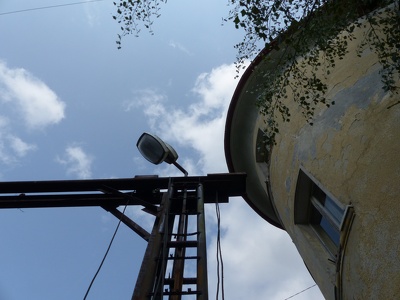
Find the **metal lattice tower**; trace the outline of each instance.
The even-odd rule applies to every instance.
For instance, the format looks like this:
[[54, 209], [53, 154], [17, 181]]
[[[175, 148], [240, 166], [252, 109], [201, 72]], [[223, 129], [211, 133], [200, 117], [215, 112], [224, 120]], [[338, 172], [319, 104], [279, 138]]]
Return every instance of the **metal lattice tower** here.
[[[0, 182], [0, 208], [31, 208], [100, 206], [114, 215], [140, 236], [148, 242], [146, 250], [133, 294], [132, 299], [164, 299], [179, 300], [188, 295], [195, 295], [198, 300], [208, 299], [207, 262], [204, 204], [209, 203], [227, 203], [230, 196], [241, 196], [245, 195], [246, 175], [242, 173], [234, 174], [213, 174], [205, 176], [175, 177], [142, 176], [133, 178], [55, 181], [40, 181]], [[116, 208], [123, 205], [138, 205], [143, 206], [143, 210], [155, 216], [155, 221], [151, 234]]]
[[[165, 295], [172, 299], [180, 299], [185, 295], [197, 295], [197, 299], [208, 299], [206, 240], [204, 209], [203, 185], [199, 183], [188, 184], [184, 183], [175, 183], [171, 180], [168, 190], [164, 195], [152, 232], [139, 275], [132, 299], [162, 299]], [[188, 265], [193, 265], [192, 261], [196, 261], [196, 271], [189, 278], [186, 274]], [[196, 224], [193, 232], [188, 232], [189, 222], [192, 218]]]

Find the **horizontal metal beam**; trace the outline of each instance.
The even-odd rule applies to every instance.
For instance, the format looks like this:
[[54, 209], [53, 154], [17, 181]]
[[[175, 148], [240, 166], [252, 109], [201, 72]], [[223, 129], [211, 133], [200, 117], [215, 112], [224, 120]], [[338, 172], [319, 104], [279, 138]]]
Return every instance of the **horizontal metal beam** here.
[[123, 205], [138, 205], [142, 204], [132, 198], [129, 202], [124, 197], [107, 194], [61, 194], [32, 195], [22, 194], [24, 195], [12, 196], [9, 195], [5, 196], [0, 196], [0, 208], [35, 208], [58, 207], [89, 207], [98, 206], [117, 207]]
[[[149, 176], [138, 176], [134, 178], [110, 179], [72, 180], [38, 181], [26, 181], [0, 182], [0, 208], [24, 208], [47, 207], [72, 207], [93, 206], [116, 207], [122, 205], [142, 205], [148, 208], [154, 205], [159, 205], [161, 201], [162, 192], [168, 189], [168, 184], [171, 178], [167, 177]], [[219, 203], [227, 202], [229, 197], [245, 195], [246, 178], [246, 174], [242, 173], [228, 173], [224, 174], [210, 174], [206, 176], [172, 177], [174, 184], [178, 183], [189, 187], [201, 183], [204, 187], [204, 203], [215, 203], [217, 194]]]

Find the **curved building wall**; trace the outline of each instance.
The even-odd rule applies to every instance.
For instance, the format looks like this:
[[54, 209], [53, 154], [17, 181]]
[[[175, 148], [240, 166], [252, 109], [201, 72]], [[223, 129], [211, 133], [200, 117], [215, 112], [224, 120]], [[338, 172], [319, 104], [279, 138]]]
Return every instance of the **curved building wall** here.
[[[327, 299], [335, 299], [335, 294], [342, 294], [343, 299], [394, 299], [400, 292], [400, 269], [398, 240], [400, 242], [400, 203], [398, 199], [400, 192], [400, 104], [396, 105], [400, 98], [383, 93], [378, 64], [371, 53], [360, 59], [350, 56], [340, 63], [330, 79], [331, 91], [330, 95], [336, 104], [327, 109], [323, 108], [318, 112], [313, 126], [306, 124], [300, 115], [295, 116], [290, 123], [280, 123], [280, 133], [277, 137], [277, 144], [272, 151], [270, 166], [271, 185], [276, 207], [285, 228], [293, 240], [310, 271]], [[336, 201], [343, 211], [340, 224], [347, 216], [349, 224], [340, 231], [339, 245], [331, 246], [314, 227], [315, 223], [309, 221], [312, 191], [314, 185], [318, 186], [325, 194]]]
[[[380, 73], [381, 68], [374, 53], [366, 49], [360, 57], [356, 56], [355, 45], [350, 45], [350, 53], [343, 60], [336, 62], [336, 67], [328, 78], [328, 97], [336, 102], [329, 108], [322, 106], [317, 108], [313, 127], [307, 123], [296, 105], [287, 102], [291, 110], [291, 122], [279, 122], [279, 133], [266, 161], [257, 159], [257, 135], [265, 124], [262, 116], [254, 112], [255, 95], [249, 91], [257, 90], [262, 82], [262, 71], [275, 67], [268, 61], [259, 59], [251, 65], [235, 93], [228, 116], [225, 146], [227, 153], [227, 160], [230, 171], [249, 171], [253, 174], [247, 185], [250, 190], [257, 188], [259, 192], [255, 198], [251, 193], [247, 201], [253, 206], [258, 207], [260, 215], [269, 215], [288, 232], [312, 275], [326, 299], [396, 299], [400, 293], [400, 272], [399, 249], [400, 233], [400, 96], [383, 92]], [[272, 56], [277, 54], [272, 52], [265, 55]]]

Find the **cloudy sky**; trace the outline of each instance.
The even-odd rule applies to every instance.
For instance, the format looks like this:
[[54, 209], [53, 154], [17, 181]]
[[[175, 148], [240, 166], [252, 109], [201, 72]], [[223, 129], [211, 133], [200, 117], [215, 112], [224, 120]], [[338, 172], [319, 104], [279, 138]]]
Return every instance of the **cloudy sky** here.
[[[181, 176], [172, 166], [152, 166], [142, 158], [135, 147], [136, 141], [142, 132], [148, 131], [159, 135], [179, 152], [181, 164], [193, 175], [227, 172], [223, 149], [223, 134], [227, 108], [236, 85], [234, 62], [236, 53], [233, 45], [241, 40], [241, 33], [221, 20], [228, 13], [227, 1], [206, 0], [202, 1], [186, 0], [171, 1], [162, 7], [162, 16], [155, 21], [153, 37], [144, 31], [139, 38], [127, 37], [118, 51], [115, 42], [119, 27], [112, 18], [115, 8], [109, 0], [42, 9], [31, 9], [68, 3], [68, 1], [55, 0], [0, 0], [0, 181], [111, 178], [131, 177], [135, 175], [156, 174], [163, 176]], [[9, 209], [0, 211], [0, 299], [11, 300], [34, 299], [82, 299], [103, 256], [117, 224], [116, 218], [100, 208], [48, 208], [44, 209]], [[225, 299], [285, 299], [315, 284], [286, 233], [271, 226], [258, 216], [238, 197], [221, 206], [222, 251], [224, 266]], [[90, 292], [88, 299], [130, 299], [146, 243], [122, 224], [106, 261]], [[210, 298], [215, 298], [216, 284], [216, 227], [215, 206], [207, 207], [209, 282]], [[150, 230], [152, 219], [129, 207], [126, 214]], [[317, 287], [313, 287], [292, 299], [323, 299]]]

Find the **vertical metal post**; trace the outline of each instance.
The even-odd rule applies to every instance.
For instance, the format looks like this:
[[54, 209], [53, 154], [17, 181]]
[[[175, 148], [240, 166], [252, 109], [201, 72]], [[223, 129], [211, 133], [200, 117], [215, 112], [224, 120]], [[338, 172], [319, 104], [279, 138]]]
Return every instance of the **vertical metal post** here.
[[[205, 220], [204, 201], [204, 193], [202, 184], [196, 184], [195, 198], [188, 198], [188, 191], [186, 186], [181, 190], [170, 182], [168, 193], [164, 193], [162, 202], [159, 213], [157, 216], [137, 281], [132, 299], [137, 300], [149, 299], [156, 300], [160, 300], [169, 295], [169, 300], [182, 300], [182, 295], [197, 294], [197, 300], [208, 300], [207, 257]], [[184, 278], [185, 263], [187, 259], [192, 259], [195, 257], [186, 258], [186, 247], [197, 247], [197, 274], [195, 278]], [[197, 214], [197, 241], [187, 240], [188, 228], [188, 213], [193, 214]], [[172, 271], [172, 277], [166, 278], [167, 260], [173, 260]], [[183, 290], [184, 284], [196, 284], [196, 290]], [[179, 216], [179, 221], [176, 233], [173, 233], [175, 216]], [[188, 210], [189, 204], [188, 199], [196, 200], [190, 212]], [[169, 256], [169, 250], [175, 247], [174, 255]], [[176, 241], [171, 241], [172, 236], [176, 236]], [[169, 285], [169, 290], [165, 288], [165, 284]]]
[[162, 201], [161, 208], [155, 220], [150, 238], [144, 256], [133, 293], [132, 300], [138, 300], [149, 299], [148, 295], [152, 292], [154, 285], [154, 281], [157, 276], [157, 264], [159, 263], [158, 259], [163, 236], [159, 233], [165, 221], [165, 210], [167, 205], [168, 207], [169, 195], [164, 192]]
[[197, 287], [202, 289], [200, 294], [197, 295], [197, 300], [208, 300], [208, 290], [207, 267], [207, 262], [206, 239], [205, 223], [204, 204], [204, 200], [203, 185], [199, 183], [197, 191], [197, 213], [198, 211], [197, 220], [198, 242], [197, 254], [199, 257], [197, 264]]
[[170, 182], [168, 192], [164, 193], [161, 205], [161, 209], [157, 215], [141, 266], [132, 298], [132, 300], [154, 299], [155, 300], [163, 299], [163, 292], [167, 258], [168, 254], [167, 249], [168, 251], [167, 245], [170, 240], [174, 222], [174, 217], [169, 214], [171, 204], [170, 202], [174, 188]]
[[160, 235], [162, 235], [162, 242], [160, 252], [158, 259], [158, 273], [156, 274], [155, 283], [153, 289], [153, 293], [154, 295], [152, 299], [157, 300], [163, 299], [164, 295], [164, 284], [167, 266], [168, 257], [169, 251], [168, 243], [171, 241], [173, 228], [175, 219], [175, 214], [171, 213], [172, 201], [174, 193], [174, 186], [170, 177], [167, 195], [168, 195], [167, 204], [164, 210], [164, 221], [160, 228]]
[[165, 276], [167, 265], [168, 249], [167, 244], [170, 242], [174, 223], [175, 216], [170, 214], [171, 202], [174, 191], [173, 185], [170, 179], [168, 191], [163, 194], [159, 212], [156, 218], [150, 238], [146, 250], [139, 273], [132, 298], [132, 300], [138, 300], [149, 299], [158, 300], [163, 299], [163, 293]]

